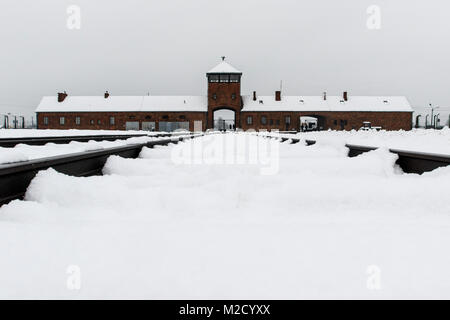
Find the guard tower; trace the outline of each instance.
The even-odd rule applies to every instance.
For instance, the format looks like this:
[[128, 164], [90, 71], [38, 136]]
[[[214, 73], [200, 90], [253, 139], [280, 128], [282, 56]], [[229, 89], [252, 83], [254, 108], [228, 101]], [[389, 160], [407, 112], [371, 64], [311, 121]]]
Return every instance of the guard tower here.
[[239, 71], [225, 61], [225, 57], [222, 57], [222, 61], [207, 73], [208, 85], [208, 105], [207, 128], [214, 128], [214, 111], [225, 109], [234, 111], [234, 123], [236, 128], [241, 127], [240, 113], [242, 108], [241, 89], [241, 80], [242, 72]]

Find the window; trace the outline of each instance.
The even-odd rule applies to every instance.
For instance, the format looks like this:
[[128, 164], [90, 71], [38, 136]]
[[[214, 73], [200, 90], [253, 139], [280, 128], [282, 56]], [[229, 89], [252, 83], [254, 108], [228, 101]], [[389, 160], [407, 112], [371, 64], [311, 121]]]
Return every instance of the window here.
[[76, 125], [80, 125], [81, 121], [81, 118], [80, 117], [76, 117], [75, 119], [75, 123]]
[[131, 115], [130, 114], [129, 119], [134, 119], [137, 117], [135, 115]]
[[334, 125], [337, 125], [337, 120], [334, 120]]
[[101, 125], [101, 120], [97, 120], [97, 124], [100, 125]]
[[285, 124], [290, 124], [291, 122], [291, 117], [290, 116], [286, 116], [285, 119]]
[[48, 125], [49, 124], [49, 120], [48, 117], [44, 117], [43, 119], [44, 125]]
[[219, 75], [210, 75], [209, 78], [209, 82], [211, 83], [215, 83], [219, 82]]
[[186, 119], [186, 116], [185, 115], [181, 115], [180, 114], [179, 119], [184, 119], [182, 120]]
[[92, 118], [90, 121], [91, 126], [92, 125], [94, 125], [94, 120]]
[[64, 125], [65, 123], [65, 118], [64, 117], [60, 117], [60, 125]]
[[348, 124], [348, 120], [344, 120], [344, 125], [347, 126]]
[[220, 82], [223, 83], [228, 83], [229, 81], [229, 75], [225, 74], [227, 75], [220, 75]]
[[274, 120], [272, 119], [269, 120], [270, 125], [273, 125], [274, 124]]
[[169, 117], [168, 115], [164, 115], [163, 114], [162, 119], [166, 120], [170, 118]]
[[276, 125], [280, 125], [280, 120], [278, 118], [276, 121]]
[[213, 94], [213, 97], [212, 95], [213, 100], [217, 100], [217, 94]]
[[247, 119], [247, 123], [248, 125], [252, 125], [253, 121], [253, 120], [252, 116], [248, 116]]
[[149, 116], [148, 114], [145, 118], [146, 120], [150, 120], [151, 118], [150, 114]]
[[267, 117], [265, 116], [261, 116], [261, 123], [262, 125], [266, 125], [267, 123]]
[[231, 75], [230, 76], [230, 82], [233, 83], [238, 83], [240, 80], [240, 75], [233, 74]]
[[115, 125], [115, 117], [111, 116], [109, 120], [110, 124], [111, 125]]
[[236, 95], [234, 92], [231, 96], [232, 100], [235, 100], [236, 99]]

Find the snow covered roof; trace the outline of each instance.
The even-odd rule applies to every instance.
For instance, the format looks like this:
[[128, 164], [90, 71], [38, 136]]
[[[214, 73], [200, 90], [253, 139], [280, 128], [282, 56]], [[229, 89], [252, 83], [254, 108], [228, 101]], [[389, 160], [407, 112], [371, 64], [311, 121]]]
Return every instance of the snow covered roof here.
[[215, 73], [232, 73], [241, 74], [242, 72], [238, 70], [226, 62], [224, 61], [222, 61], [222, 62], [208, 72], [208, 74]]
[[107, 99], [102, 96], [67, 96], [63, 102], [57, 102], [57, 96], [44, 96], [35, 112], [128, 112], [155, 112], [159, 111], [164, 112], [207, 112], [207, 96], [109, 96]]
[[258, 96], [255, 102], [252, 96], [242, 96], [244, 105], [243, 112], [256, 111], [331, 111], [384, 112], [412, 112], [413, 110], [405, 96], [349, 96], [348, 101], [344, 101], [343, 97], [339, 96], [327, 96], [327, 100], [324, 100], [322, 96], [282, 96], [281, 101], [276, 101], [274, 96]]

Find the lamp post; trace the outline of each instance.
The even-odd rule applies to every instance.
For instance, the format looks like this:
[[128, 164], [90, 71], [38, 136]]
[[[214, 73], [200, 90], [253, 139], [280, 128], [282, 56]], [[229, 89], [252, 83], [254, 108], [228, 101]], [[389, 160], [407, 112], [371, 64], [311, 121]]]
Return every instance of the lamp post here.
[[426, 115], [425, 124], [425, 129], [429, 128], [428, 127], [428, 122], [429, 114]]

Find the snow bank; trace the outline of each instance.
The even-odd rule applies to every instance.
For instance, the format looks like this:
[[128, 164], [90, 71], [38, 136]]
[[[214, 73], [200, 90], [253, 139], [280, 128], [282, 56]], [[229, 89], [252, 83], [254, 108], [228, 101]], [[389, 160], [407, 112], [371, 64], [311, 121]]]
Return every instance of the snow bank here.
[[29, 160], [28, 156], [18, 150], [16, 150], [8, 148], [4, 148], [0, 147], [0, 164], [5, 164], [17, 162], [25, 161]]
[[[445, 254], [450, 238], [450, 204], [447, 199], [450, 186], [450, 168], [442, 168], [422, 176], [405, 174], [395, 167], [395, 156], [382, 149], [354, 158], [347, 158], [345, 146], [330, 137], [313, 146], [281, 144], [279, 151], [280, 166], [277, 175], [261, 176], [258, 166], [249, 164], [221, 165], [175, 165], [171, 159], [173, 146], [150, 149], [145, 148], [138, 159], [109, 158], [104, 168], [104, 176], [83, 178], [71, 177], [49, 170], [40, 172], [28, 189], [25, 201], [15, 201], [0, 209], [1, 258], [0, 271], [0, 298], [154, 298], [197, 299], [205, 298], [280, 299], [319, 298], [448, 298], [450, 256]], [[82, 274], [81, 291], [67, 290], [67, 269], [71, 265], [79, 266]], [[381, 291], [367, 288], [368, 266], [377, 265], [381, 271]], [[210, 136], [185, 142], [178, 145], [207, 142]], [[225, 147], [224, 152], [236, 155], [236, 150]], [[212, 139], [219, 141], [224, 135], [215, 135]], [[240, 134], [235, 139], [246, 139], [246, 134]]]
[[155, 135], [161, 132], [135, 131], [113, 130], [86, 130], [70, 129], [66, 130], [50, 129], [2, 129], [0, 132], [0, 138], [16, 138], [39, 137], [47, 137], [70, 136], [75, 136], [98, 135], [123, 135], [142, 134]]

